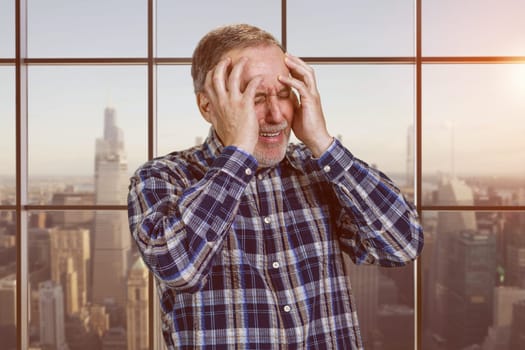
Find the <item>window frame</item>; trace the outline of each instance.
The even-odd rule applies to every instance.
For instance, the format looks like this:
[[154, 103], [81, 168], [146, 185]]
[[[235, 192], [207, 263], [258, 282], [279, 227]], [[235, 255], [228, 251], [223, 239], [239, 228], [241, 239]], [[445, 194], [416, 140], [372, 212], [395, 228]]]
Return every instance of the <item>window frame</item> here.
[[[28, 100], [27, 72], [29, 66], [46, 65], [140, 65], [147, 66], [147, 155], [149, 160], [157, 155], [157, 136], [156, 132], [157, 116], [156, 93], [156, 67], [163, 65], [191, 65], [191, 57], [156, 57], [155, 36], [156, 0], [148, 0], [147, 29], [147, 57], [110, 58], [27, 58], [27, 0], [15, 0], [15, 58], [0, 58], [0, 65], [15, 67], [15, 88], [16, 176], [16, 201], [14, 205], [0, 205], [0, 210], [15, 211], [17, 233], [16, 237], [17, 253], [17, 283], [16, 296], [18, 301], [16, 309], [17, 319], [17, 349], [28, 349], [28, 305], [19, 301], [28, 299], [28, 255], [27, 250], [28, 212], [35, 210], [97, 210], [120, 211], [128, 209], [125, 205], [29, 205], [27, 196], [28, 164], [27, 108]], [[413, 56], [403, 57], [302, 57], [307, 63], [316, 64], [358, 65], [363, 64], [398, 64], [414, 66], [415, 76], [414, 165], [414, 203], [420, 215], [425, 211], [496, 211], [500, 212], [515, 211], [525, 211], [525, 205], [477, 206], [422, 205], [422, 93], [423, 87], [422, 66], [436, 64], [502, 64], [525, 63], [525, 56], [486, 56], [436, 57], [422, 56], [422, 0], [414, 0], [415, 19], [413, 23], [415, 34], [415, 52]], [[419, 258], [414, 265], [415, 304], [414, 309], [415, 349], [422, 349], [422, 299], [421, 262]], [[149, 279], [149, 347], [153, 349], [162, 346], [156, 306], [157, 300], [152, 276], [150, 272]], [[281, 40], [283, 47], [287, 48], [287, 0], [281, 0]]]

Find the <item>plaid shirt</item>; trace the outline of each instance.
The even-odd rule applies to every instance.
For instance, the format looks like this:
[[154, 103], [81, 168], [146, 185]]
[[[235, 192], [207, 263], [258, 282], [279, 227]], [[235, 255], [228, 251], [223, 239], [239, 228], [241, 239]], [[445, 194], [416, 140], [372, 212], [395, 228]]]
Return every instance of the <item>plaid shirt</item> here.
[[415, 211], [386, 176], [358, 160], [336, 140], [319, 159], [314, 159], [304, 145], [289, 144], [285, 159], [276, 167], [257, 169], [257, 160], [234, 146], [222, 147], [213, 130], [203, 145], [149, 161], [132, 176], [128, 201], [130, 229], [145, 262], [154, 275], [158, 287], [163, 323], [163, 334], [169, 349], [363, 349], [355, 309], [342, 262], [341, 251], [346, 251], [355, 263], [372, 263], [384, 266], [401, 266], [416, 258], [423, 246], [422, 230]]

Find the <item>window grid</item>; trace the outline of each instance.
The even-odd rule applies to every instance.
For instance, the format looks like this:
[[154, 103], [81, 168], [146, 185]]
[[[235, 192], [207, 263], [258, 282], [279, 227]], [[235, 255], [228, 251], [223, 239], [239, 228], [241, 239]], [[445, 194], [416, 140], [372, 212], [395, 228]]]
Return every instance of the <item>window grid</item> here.
[[[32, 210], [101, 210], [118, 211], [127, 209], [125, 205], [27, 205], [27, 66], [50, 65], [148, 65], [148, 159], [156, 156], [156, 68], [160, 65], [191, 65], [191, 57], [155, 58], [155, 0], [148, 0], [148, 43], [147, 58], [27, 58], [27, 0], [15, 0], [16, 45], [15, 58], [0, 58], [0, 65], [15, 66], [16, 94], [16, 205], [0, 205], [0, 210], [14, 210], [16, 214], [17, 235], [16, 239], [17, 249], [17, 344], [19, 349], [28, 348], [27, 304], [19, 302], [28, 298], [27, 272], [27, 213]], [[421, 72], [423, 65], [440, 64], [470, 64], [474, 63], [493, 64], [525, 63], [525, 56], [492, 56], [422, 57], [422, 13], [421, 8], [422, 0], [415, 0], [415, 20], [414, 27], [416, 34], [415, 57], [302, 57], [306, 62], [318, 64], [345, 64], [349, 65], [362, 64], [401, 64], [414, 66], [415, 70], [415, 153], [415, 203], [420, 215], [425, 211], [450, 211], [454, 212], [465, 211], [525, 211], [525, 205], [484, 206], [469, 205], [463, 206], [426, 205], [421, 202], [422, 190], [422, 97], [423, 81]], [[421, 260], [415, 264], [414, 278], [416, 291], [415, 296], [415, 349], [422, 349], [422, 321]], [[154, 348], [159, 338], [156, 334], [153, 303], [157, 301], [153, 285], [153, 279], [150, 273], [149, 284], [149, 329], [149, 348]], [[282, 45], [286, 48], [287, 41], [286, 0], [281, 0]]]

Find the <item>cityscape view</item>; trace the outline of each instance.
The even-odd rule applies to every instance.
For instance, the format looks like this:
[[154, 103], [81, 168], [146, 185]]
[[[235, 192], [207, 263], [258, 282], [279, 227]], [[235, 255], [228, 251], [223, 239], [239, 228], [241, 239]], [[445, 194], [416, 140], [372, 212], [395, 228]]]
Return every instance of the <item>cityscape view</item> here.
[[265, 29], [284, 42], [288, 52], [304, 59], [314, 68], [328, 128], [355, 156], [386, 173], [419, 208], [426, 242], [418, 262], [398, 269], [353, 264], [345, 254], [345, 266], [354, 294], [365, 350], [525, 350], [525, 137], [525, 1], [389, 0], [286, 0], [248, 1], [98, 0], [0, 0], [0, 350], [149, 350], [152, 338], [156, 349], [163, 349], [157, 293], [149, 294], [150, 273], [142, 262], [129, 232], [125, 207], [130, 176], [151, 154], [156, 157], [203, 142], [210, 127], [199, 114], [192, 85], [190, 56], [198, 40], [213, 27], [229, 23], [251, 23]]
[[[29, 314], [29, 344], [34, 349], [72, 350], [77, 349], [148, 349], [148, 271], [131, 243], [126, 211], [81, 211], [30, 211], [28, 220]], [[107, 107], [104, 111], [103, 134], [95, 141], [94, 162], [94, 179], [77, 178], [53, 180], [48, 179], [36, 184], [29, 193], [33, 202], [57, 205], [120, 205], [125, 201], [129, 179], [127, 157], [122, 129], [117, 125], [115, 108]], [[0, 337], [4, 342], [3, 349], [15, 348], [16, 306], [15, 294], [16, 282], [16, 269], [15, 222], [13, 212], [5, 211], [0, 214], [0, 272], [0, 307], [2, 311]], [[3, 187], [0, 196], [4, 204], [13, 202], [12, 189]]]
[[[148, 294], [148, 272], [131, 242], [126, 212], [117, 210], [41, 210], [28, 212], [29, 316], [29, 343], [33, 349], [148, 349], [148, 309], [151, 305]], [[425, 233], [425, 245], [422, 257], [422, 308], [424, 349], [479, 349], [488, 350], [515, 349], [525, 346], [525, 212], [464, 211], [442, 212], [425, 211], [422, 216]], [[414, 294], [413, 265], [395, 269], [356, 265], [345, 259], [360, 316], [361, 328], [367, 350], [399, 350], [412, 348], [414, 344]], [[94, 176], [38, 177], [32, 180], [28, 195], [30, 203], [61, 206], [74, 205], [120, 205], [125, 203], [129, 176], [125, 136], [118, 123], [117, 110], [108, 105], [99, 115], [103, 120], [103, 130], [94, 144]], [[525, 180], [519, 177], [459, 176], [444, 172], [436, 175], [424, 177], [423, 203], [427, 205], [472, 206], [525, 205]], [[13, 211], [1, 211], [0, 219], [0, 338], [5, 339], [4, 349], [14, 349], [16, 340], [16, 274], [15, 220]], [[412, 202], [414, 192], [412, 127], [407, 127], [405, 155], [406, 172], [390, 174]], [[3, 184], [0, 195], [3, 206], [14, 203], [14, 188]], [[196, 143], [203, 138], [195, 136]]]

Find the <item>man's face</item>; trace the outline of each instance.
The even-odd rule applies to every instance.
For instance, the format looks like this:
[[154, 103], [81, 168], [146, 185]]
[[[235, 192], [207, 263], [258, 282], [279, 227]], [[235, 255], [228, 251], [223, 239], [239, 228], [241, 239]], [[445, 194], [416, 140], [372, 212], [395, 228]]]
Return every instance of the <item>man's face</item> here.
[[278, 76], [288, 76], [290, 72], [284, 62], [284, 54], [280, 48], [273, 45], [232, 50], [225, 55], [231, 57], [233, 65], [242, 57], [247, 57], [248, 59], [241, 76], [241, 90], [243, 90], [251, 79], [256, 76], [263, 76], [262, 81], [257, 88], [255, 96], [255, 109], [259, 125], [259, 134], [257, 143], [254, 151], [254, 155], [258, 162], [260, 167], [272, 166], [280, 162], [284, 157], [289, 140], [294, 113], [294, 96], [290, 88], [278, 81]]

